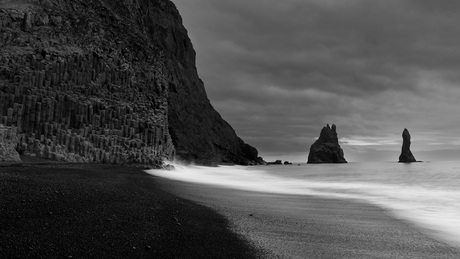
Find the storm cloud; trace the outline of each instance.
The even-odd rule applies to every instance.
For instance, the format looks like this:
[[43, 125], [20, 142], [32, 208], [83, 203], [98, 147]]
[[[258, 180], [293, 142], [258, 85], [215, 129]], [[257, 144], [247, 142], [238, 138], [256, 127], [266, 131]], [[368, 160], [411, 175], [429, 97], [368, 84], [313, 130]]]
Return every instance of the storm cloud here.
[[403, 129], [408, 128], [412, 135], [414, 154], [418, 159], [416, 151], [424, 152], [449, 149], [460, 149], [458, 134], [460, 123], [459, 109], [460, 87], [460, 1], [400, 0], [375, 1], [361, 0], [237, 0], [227, 1], [205, 0], [173, 0], [180, 12], [197, 54], [197, 70], [205, 84], [209, 99], [218, 112], [233, 126], [239, 136], [259, 149], [259, 154], [269, 159], [282, 156], [301, 161], [306, 160], [308, 150], [324, 125], [334, 123], [338, 126], [339, 137], [345, 153], [355, 154], [353, 159], [359, 160], [359, 154], [373, 152], [377, 155], [391, 150], [397, 159]]

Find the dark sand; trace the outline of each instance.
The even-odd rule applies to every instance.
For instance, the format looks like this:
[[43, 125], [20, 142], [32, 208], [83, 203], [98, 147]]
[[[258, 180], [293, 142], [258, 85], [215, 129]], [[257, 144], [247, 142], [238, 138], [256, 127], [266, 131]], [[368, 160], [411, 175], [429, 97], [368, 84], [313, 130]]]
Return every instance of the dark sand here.
[[38, 161], [8, 166], [0, 166], [0, 258], [256, 258], [262, 255], [238, 235], [231, 231], [227, 220], [213, 210], [170, 194], [160, 189], [155, 181], [140, 169], [106, 165], [45, 163]]
[[215, 209], [227, 217], [232, 223], [235, 231], [246, 236], [257, 246], [269, 251], [270, 257], [279, 258], [460, 258], [460, 251], [423, 233], [419, 228], [407, 222], [394, 218], [386, 211], [378, 207], [363, 203], [345, 200], [324, 199], [310, 196], [293, 196], [256, 193], [205, 186], [162, 179], [158, 179], [164, 189], [174, 194], [200, 203]]

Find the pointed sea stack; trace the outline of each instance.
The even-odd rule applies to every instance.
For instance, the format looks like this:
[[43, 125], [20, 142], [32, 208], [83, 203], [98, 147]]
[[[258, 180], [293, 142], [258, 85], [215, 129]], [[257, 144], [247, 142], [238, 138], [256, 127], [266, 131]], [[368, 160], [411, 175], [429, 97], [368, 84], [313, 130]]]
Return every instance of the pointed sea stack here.
[[311, 146], [308, 158], [308, 163], [347, 163], [347, 161], [345, 160], [343, 151], [339, 144], [336, 130], [336, 126], [333, 124], [331, 128], [329, 124], [321, 130], [320, 136], [318, 140]]
[[407, 163], [412, 162], [417, 162], [410, 149], [411, 141], [410, 142], [411, 137], [408, 130], [405, 128], [402, 133], [403, 143], [401, 151], [401, 155], [399, 157], [399, 162]]

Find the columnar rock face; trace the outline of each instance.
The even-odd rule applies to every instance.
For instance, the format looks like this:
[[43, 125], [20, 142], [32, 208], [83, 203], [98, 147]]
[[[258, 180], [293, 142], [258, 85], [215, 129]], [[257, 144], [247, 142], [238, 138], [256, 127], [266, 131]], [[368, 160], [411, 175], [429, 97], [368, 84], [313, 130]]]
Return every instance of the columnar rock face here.
[[[116, 164], [128, 164], [132, 163], [156, 165], [164, 158], [173, 158], [174, 148], [168, 130], [168, 83], [171, 79], [166, 67], [165, 51], [157, 46], [143, 19], [148, 16], [140, 1], [131, 1], [128, 8], [123, 1], [0, 1], [0, 122], [16, 129], [19, 153], [57, 160], [81, 162], [100, 162]], [[152, 1], [146, 9], [161, 10], [161, 1]]]
[[399, 162], [416, 162], [416, 160], [412, 153], [410, 149], [411, 141], [411, 137], [408, 130], [406, 129], [404, 129], [402, 134], [403, 142], [402, 148], [401, 150], [401, 154], [399, 157]]
[[100, 0], [96, 1], [78, 0], [0, 0], [0, 123], [16, 128], [18, 149], [20, 153], [58, 160], [83, 162], [158, 164], [165, 158], [172, 159], [175, 155], [175, 143], [179, 155], [202, 162], [223, 160], [244, 163], [250, 160], [253, 152], [245, 152], [245, 144], [211, 106], [195, 68], [195, 54], [177, 9], [169, 0]]
[[9, 163], [10, 162], [19, 162], [21, 161], [18, 153], [16, 149], [17, 141], [16, 128], [10, 127], [4, 127], [6, 126], [0, 124], [0, 163], [5, 162]]
[[314, 142], [311, 147], [308, 158], [308, 163], [347, 163], [344, 157], [344, 153], [338, 142], [338, 138], [336, 130], [336, 126], [333, 124], [331, 128], [328, 123], [328, 125], [322, 129], [320, 135], [319, 139]]

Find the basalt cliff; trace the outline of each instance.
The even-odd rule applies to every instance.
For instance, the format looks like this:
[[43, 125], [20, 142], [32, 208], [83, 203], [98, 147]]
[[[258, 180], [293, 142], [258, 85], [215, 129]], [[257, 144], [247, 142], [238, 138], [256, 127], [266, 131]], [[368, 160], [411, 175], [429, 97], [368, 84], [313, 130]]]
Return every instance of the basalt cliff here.
[[195, 65], [195, 53], [176, 7], [168, 0], [0, 0], [0, 121], [8, 146], [9, 154], [13, 144], [17, 153], [56, 160], [80, 162], [100, 162], [116, 164], [138, 164], [159, 165], [165, 159], [180, 158], [202, 164], [226, 162], [249, 164], [257, 159], [257, 150], [238, 138], [231, 126], [215, 111], [206, 95], [203, 82], [199, 79]]
[[347, 163], [344, 157], [344, 153], [338, 142], [338, 137], [336, 129], [336, 125], [333, 124], [330, 128], [329, 124], [321, 129], [320, 137], [311, 145], [310, 150], [308, 157], [308, 163]]

